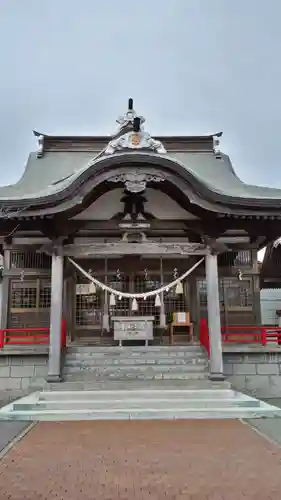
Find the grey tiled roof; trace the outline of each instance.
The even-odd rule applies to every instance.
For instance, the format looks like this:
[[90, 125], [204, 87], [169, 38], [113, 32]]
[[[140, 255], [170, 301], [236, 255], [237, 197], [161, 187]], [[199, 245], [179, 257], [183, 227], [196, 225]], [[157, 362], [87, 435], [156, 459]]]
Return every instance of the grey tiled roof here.
[[[31, 153], [29, 157], [25, 171], [21, 179], [14, 185], [0, 187], [0, 200], [4, 201], [11, 200], [33, 200], [47, 197], [58, 193], [69, 186], [84, 172], [89, 168], [88, 163], [99, 154], [92, 151], [78, 152], [46, 152], [42, 158], [38, 159], [36, 153]], [[184, 168], [206, 187], [214, 193], [236, 198], [281, 200], [281, 189], [255, 186], [243, 183], [234, 172], [230, 159], [227, 155], [222, 155], [220, 160], [212, 152], [172, 152], [162, 155], [174, 159], [182, 164]], [[101, 159], [97, 158], [97, 165]]]

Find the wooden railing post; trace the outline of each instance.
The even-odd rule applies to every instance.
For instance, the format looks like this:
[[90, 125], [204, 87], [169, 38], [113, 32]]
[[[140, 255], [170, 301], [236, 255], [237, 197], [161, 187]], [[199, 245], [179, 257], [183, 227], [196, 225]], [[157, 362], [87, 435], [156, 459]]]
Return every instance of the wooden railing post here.
[[210, 349], [209, 338], [208, 323], [206, 318], [201, 318], [200, 321], [200, 343], [206, 350], [209, 357], [210, 355]]
[[263, 328], [261, 332], [261, 344], [264, 346], [266, 346], [267, 342], [267, 334], [266, 329]]
[[0, 330], [0, 349], [3, 349], [5, 341], [5, 330], [1, 329], [3, 330]]

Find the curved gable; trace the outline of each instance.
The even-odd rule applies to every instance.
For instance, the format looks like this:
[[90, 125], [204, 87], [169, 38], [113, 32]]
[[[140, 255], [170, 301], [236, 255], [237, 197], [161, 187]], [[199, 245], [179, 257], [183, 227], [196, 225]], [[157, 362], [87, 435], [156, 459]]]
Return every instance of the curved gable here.
[[125, 114], [118, 118], [119, 130], [111, 140], [99, 137], [93, 138], [57, 138], [36, 133], [39, 139], [39, 152], [30, 155], [24, 174], [18, 183], [0, 188], [0, 203], [15, 206], [39, 207], [58, 204], [68, 200], [71, 206], [71, 198], [78, 196], [79, 204], [89, 194], [89, 190], [108, 180], [112, 170], [128, 168], [137, 169], [142, 168], [149, 169], [154, 168], [162, 172], [166, 180], [181, 190], [183, 194], [189, 197], [192, 203], [210, 204], [214, 211], [219, 211], [215, 204], [238, 208], [242, 206], [256, 209], [260, 208], [279, 209], [281, 201], [281, 189], [262, 187], [245, 184], [237, 177], [228, 156], [217, 151], [219, 133], [213, 136], [185, 138], [167, 138], [168, 148], [165, 143], [165, 138], [155, 139], [143, 129], [144, 118], [136, 114], [133, 108], [129, 108]]

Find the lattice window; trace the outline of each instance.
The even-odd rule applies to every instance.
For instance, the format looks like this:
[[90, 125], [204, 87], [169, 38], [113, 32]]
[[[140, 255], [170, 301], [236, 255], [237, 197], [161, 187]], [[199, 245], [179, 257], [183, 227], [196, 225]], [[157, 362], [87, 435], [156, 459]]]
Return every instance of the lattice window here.
[[220, 266], [225, 267], [232, 267], [237, 268], [250, 267], [252, 264], [252, 255], [250, 250], [242, 250], [238, 251], [230, 251], [219, 255], [218, 260]]
[[47, 282], [41, 282], [40, 280], [39, 299], [39, 308], [50, 308], [51, 306], [51, 283]]
[[199, 303], [200, 307], [207, 307], [207, 283], [205, 279], [199, 279], [201, 280], [197, 280], [197, 287], [199, 299]]
[[20, 282], [11, 282], [11, 309], [36, 309], [37, 303], [37, 283], [28, 282], [24, 283]]
[[237, 252], [237, 255], [234, 261], [234, 266], [237, 267], [244, 267], [242, 266], [248, 267], [252, 265], [252, 255], [250, 250], [244, 250]]
[[[160, 278], [159, 274], [147, 274], [143, 272], [135, 276], [134, 281], [134, 293], [142, 293], [154, 290], [161, 286]], [[138, 309], [137, 314], [141, 316], [154, 316], [155, 320], [154, 321], [155, 324], [159, 324], [160, 320], [160, 311], [159, 307], [155, 307], [155, 296], [153, 297], [147, 297], [146, 300], [138, 299]]]
[[42, 281], [39, 279], [32, 281], [11, 281], [10, 308], [13, 309], [37, 309], [49, 309], [51, 305], [51, 286], [50, 282]]
[[[96, 293], [88, 293], [89, 289], [89, 283], [84, 281], [82, 277], [77, 284], [75, 302], [76, 300], [76, 327], [85, 327], [89, 326], [94, 327], [100, 326], [102, 322], [102, 297], [104, 292], [99, 288], [96, 289]], [[85, 289], [86, 293], [83, 293], [83, 285], [85, 285]], [[103, 281], [103, 278], [100, 279]]]
[[[237, 278], [221, 278], [219, 281], [219, 289], [220, 305], [221, 309], [227, 308], [228, 310], [243, 309], [247, 308], [248, 309], [253, 307], [253, 293], [252, 284], [251, 280], [240, 280]], [[199, 298], [199, 304], [201, 308], [207, 307], [207, 283], [205, 279], [197, 281], [197, 286]]]
[[254, 300], [253, 293], [252, 280], [248, 279], [239, 280], [234, 278], [224, 278], [220, 280], [221, 289], [226, 303], [227, 310], [244, 309], [252, 309]]
[[[186, 285], [187, 284], [183, 283], [183, 288], [184, 294], [176, 294], [175, 287], [164, 293], [165, 313], [169, 315], [174, 312], [184, 312], [188, 311], [188, 303], [186, 293]], [[165, 285], [169, 283], [175, 279], [173, 273], [164, 273], [164, 283]]]
[[[125, 293], [129, 293], [129, 286], [130, 280], [129, 276], [119, 272], [118, 276], [108, 277], [108, 285], [112, 288], [116, 290], [121, 291]], [[124, 298], [123, 296], [120, 300], [118, 297], [115, 297], [116, 302], [115, 306], [110, 307], [110, 314], [113, 316], [131, 316], [130, 299], [128, 298]]]
[[11, 251], [11, 269], [51, 269], [51, 257], [45, 254], [34, 251]]

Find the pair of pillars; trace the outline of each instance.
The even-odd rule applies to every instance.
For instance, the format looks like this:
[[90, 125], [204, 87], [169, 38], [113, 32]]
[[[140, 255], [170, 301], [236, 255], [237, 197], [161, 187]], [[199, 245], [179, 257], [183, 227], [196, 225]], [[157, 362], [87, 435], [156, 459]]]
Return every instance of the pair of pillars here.
[[[63, 261], [64, 261], [62, 249], [58, 249], [52, 256], [51, 289], [50, 338], [48, 374], [47, 380], [51, 382], [61, 381], [61, 332], [62, 320], [63, 298]], [[220, 311], [219, 290], [217, 255], [209, 254], [206, 257], [206, 270], [207, 292], [208, 316], [210, 350], [210, 379], [215, 380], [223, 380], [223, 365], [222, 352]]]

